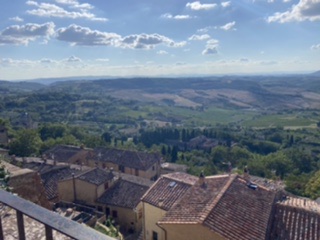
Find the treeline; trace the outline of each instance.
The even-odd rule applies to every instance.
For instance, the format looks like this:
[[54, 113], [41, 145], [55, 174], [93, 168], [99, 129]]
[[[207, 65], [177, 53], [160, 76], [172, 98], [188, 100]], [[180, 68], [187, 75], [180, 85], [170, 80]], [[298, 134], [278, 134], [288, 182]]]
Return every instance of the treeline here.
[[244, 128], [233, 125], [219, 125], [209, 128], [201, 128], [193, 129], [168, 127], [164, 128], [144, 129], [133, 135], [123, 134], [118, 128], [113, 125], [100, 134], [96, 134], [83, 127], [72, 126], [65, 124], [42, 124], [36, 129], [22, 129], [16, 130], [12, 129], [7, 121], [2, 121], [10, 130], [11, 142], [9, 146], [10, 153], [19, 156], [40, 156], [43, 152], [57, 144], [83, 146], [91, 148], [103, 146], [150, 151], [156, 151], [161, 152], [165, 159], [170, 162], [185, 164], [189, 167], [189, 173], [197, 175], [202, 170], [208, 175], [226, 172], [231, 164], [233, 171], [241, 173], [245, 166], [249, 168], [250, 174], [270, 179], [277, 179], [285, 181], [288, 191], [303, 196], [317, 198], [320, 194], [320, 167], [319, 156], [320, 134], [318, 129], [286, 130], [281, 128], [263, 129]]

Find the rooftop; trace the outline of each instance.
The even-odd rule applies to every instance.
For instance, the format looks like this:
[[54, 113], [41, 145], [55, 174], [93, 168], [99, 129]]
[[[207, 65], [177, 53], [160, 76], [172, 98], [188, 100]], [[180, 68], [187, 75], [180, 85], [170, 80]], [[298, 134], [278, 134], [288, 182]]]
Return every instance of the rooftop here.
[[107, 162], [111, 162], [116, 164], [118, 165], [122, 165], [131, 168], [142, 170], [147, 170], [157, 162], [160, 162], [161, 158], [161, 155], [156, 153], [150, 153], [134, 151], [106, 148], [96, 148], [92, 157], [95, 161]]
[[167, 211], [186, 193], [197, 180], [197, 178], [188, 174], [182, 173], [174, 173], [161, 176], [142, 198], [142, 201]]
[[277, 202], [275, 206], [275, 211], [272, 227], [269, 238], [272, 239], [311, 239], [313, 240], [320, 239], [320, 208], [319, 204], [314, 201], [308, 199], [297, 197], [284, 197]]
[[77, 178], [84, 181], [97, 185], [103, 184], [104, 183], [108, 181], [113, 179], [115, 175], [112, 172], [103, 170], [103, 169], [98, 168], [94, 168], [94, 169], [87, 171], [75, 177]]
[[119, 179], [112, 187], [105, 191], [105, 193], [99, 198], [97, 200], [98, 203], [117, 206], [127, 208], [133, 209], [134, 208], [139, 204], [141, 198], [149, 188], [148, 186], [142, 185], [122, 179]]
[[82, 148], [76, 146], [62, 145], [57, 145], [50, 149], [45, 152], [44, 154], [47, 158], [58, 161], [59, 162], [68, 162], [68, 160], [76, 154], [83, 150]]
[[73, 169], [72, 169], [68, 166], [56, 166], [50, 170], [45, 172], [41, 174], [41, 179], [42, 179], [45, 190], [48, 200], [52, 200], [58, 197], [58, 181], [68, 178], [72, 176], [72, 174], [78, 174], [80, 171]]

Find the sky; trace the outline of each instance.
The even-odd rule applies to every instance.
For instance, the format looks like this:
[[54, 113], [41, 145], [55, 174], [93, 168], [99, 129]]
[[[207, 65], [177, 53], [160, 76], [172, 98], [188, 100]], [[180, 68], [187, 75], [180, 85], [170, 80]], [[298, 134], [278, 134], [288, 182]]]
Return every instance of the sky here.
[[204, 0], [198, 1], [180, 0], [29, 0], [0, 0], [0, 80], [10, 80], [80, 76], [186, 76], [251, 74], [305, 73], [320, 70], [320, 0]]

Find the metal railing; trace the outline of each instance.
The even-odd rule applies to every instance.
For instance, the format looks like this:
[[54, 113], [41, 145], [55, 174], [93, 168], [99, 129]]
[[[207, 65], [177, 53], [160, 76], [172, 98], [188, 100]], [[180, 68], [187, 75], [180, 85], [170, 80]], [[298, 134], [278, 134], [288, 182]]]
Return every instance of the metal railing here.
[[[115, 239], [102, 234], [91, 228], [73, 221], [64, 217], [63, 217], [56, 213], [48, 210], [37, 205], [3, 190], [0, 190], [0, 202], [16, 211], [17, 225], [19, 240], [23, 240], [26, 238], [25, 235], [24, 221], [23, 216], [25, 215], [43, 224], [45, 229], [45, 235], [47, 240], [53, 240], [53, 229], [68, 237], [79, 240], [87, 240], [91, 239], [100, 240], [115, 240]], [[0, 216], [0, 239], [5, 239], [5, 235], [3, 229], [3, 227]]]

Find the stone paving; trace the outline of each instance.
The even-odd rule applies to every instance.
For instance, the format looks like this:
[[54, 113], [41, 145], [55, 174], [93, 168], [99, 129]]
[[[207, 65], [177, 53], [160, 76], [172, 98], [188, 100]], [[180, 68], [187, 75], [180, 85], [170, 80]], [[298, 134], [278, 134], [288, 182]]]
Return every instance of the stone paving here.
[[[14, 240], [19, 239], [18, 235], [17, 224], [16, 211], [13, 209], [7, 207], [1, 206], [1, 210], [0, 210], [2, 225], [4, 236], [4, 240]], [[46, 239], [45, 234], [45, 226], [41, 223], [30, 218], [26, 216], [23, 216], [25, 230], [26, 240], [44, 240]], [[70, 238], [56, 231], [53, 231], [53, 239], [58, 240], [68, 240], [72, 238]]]

